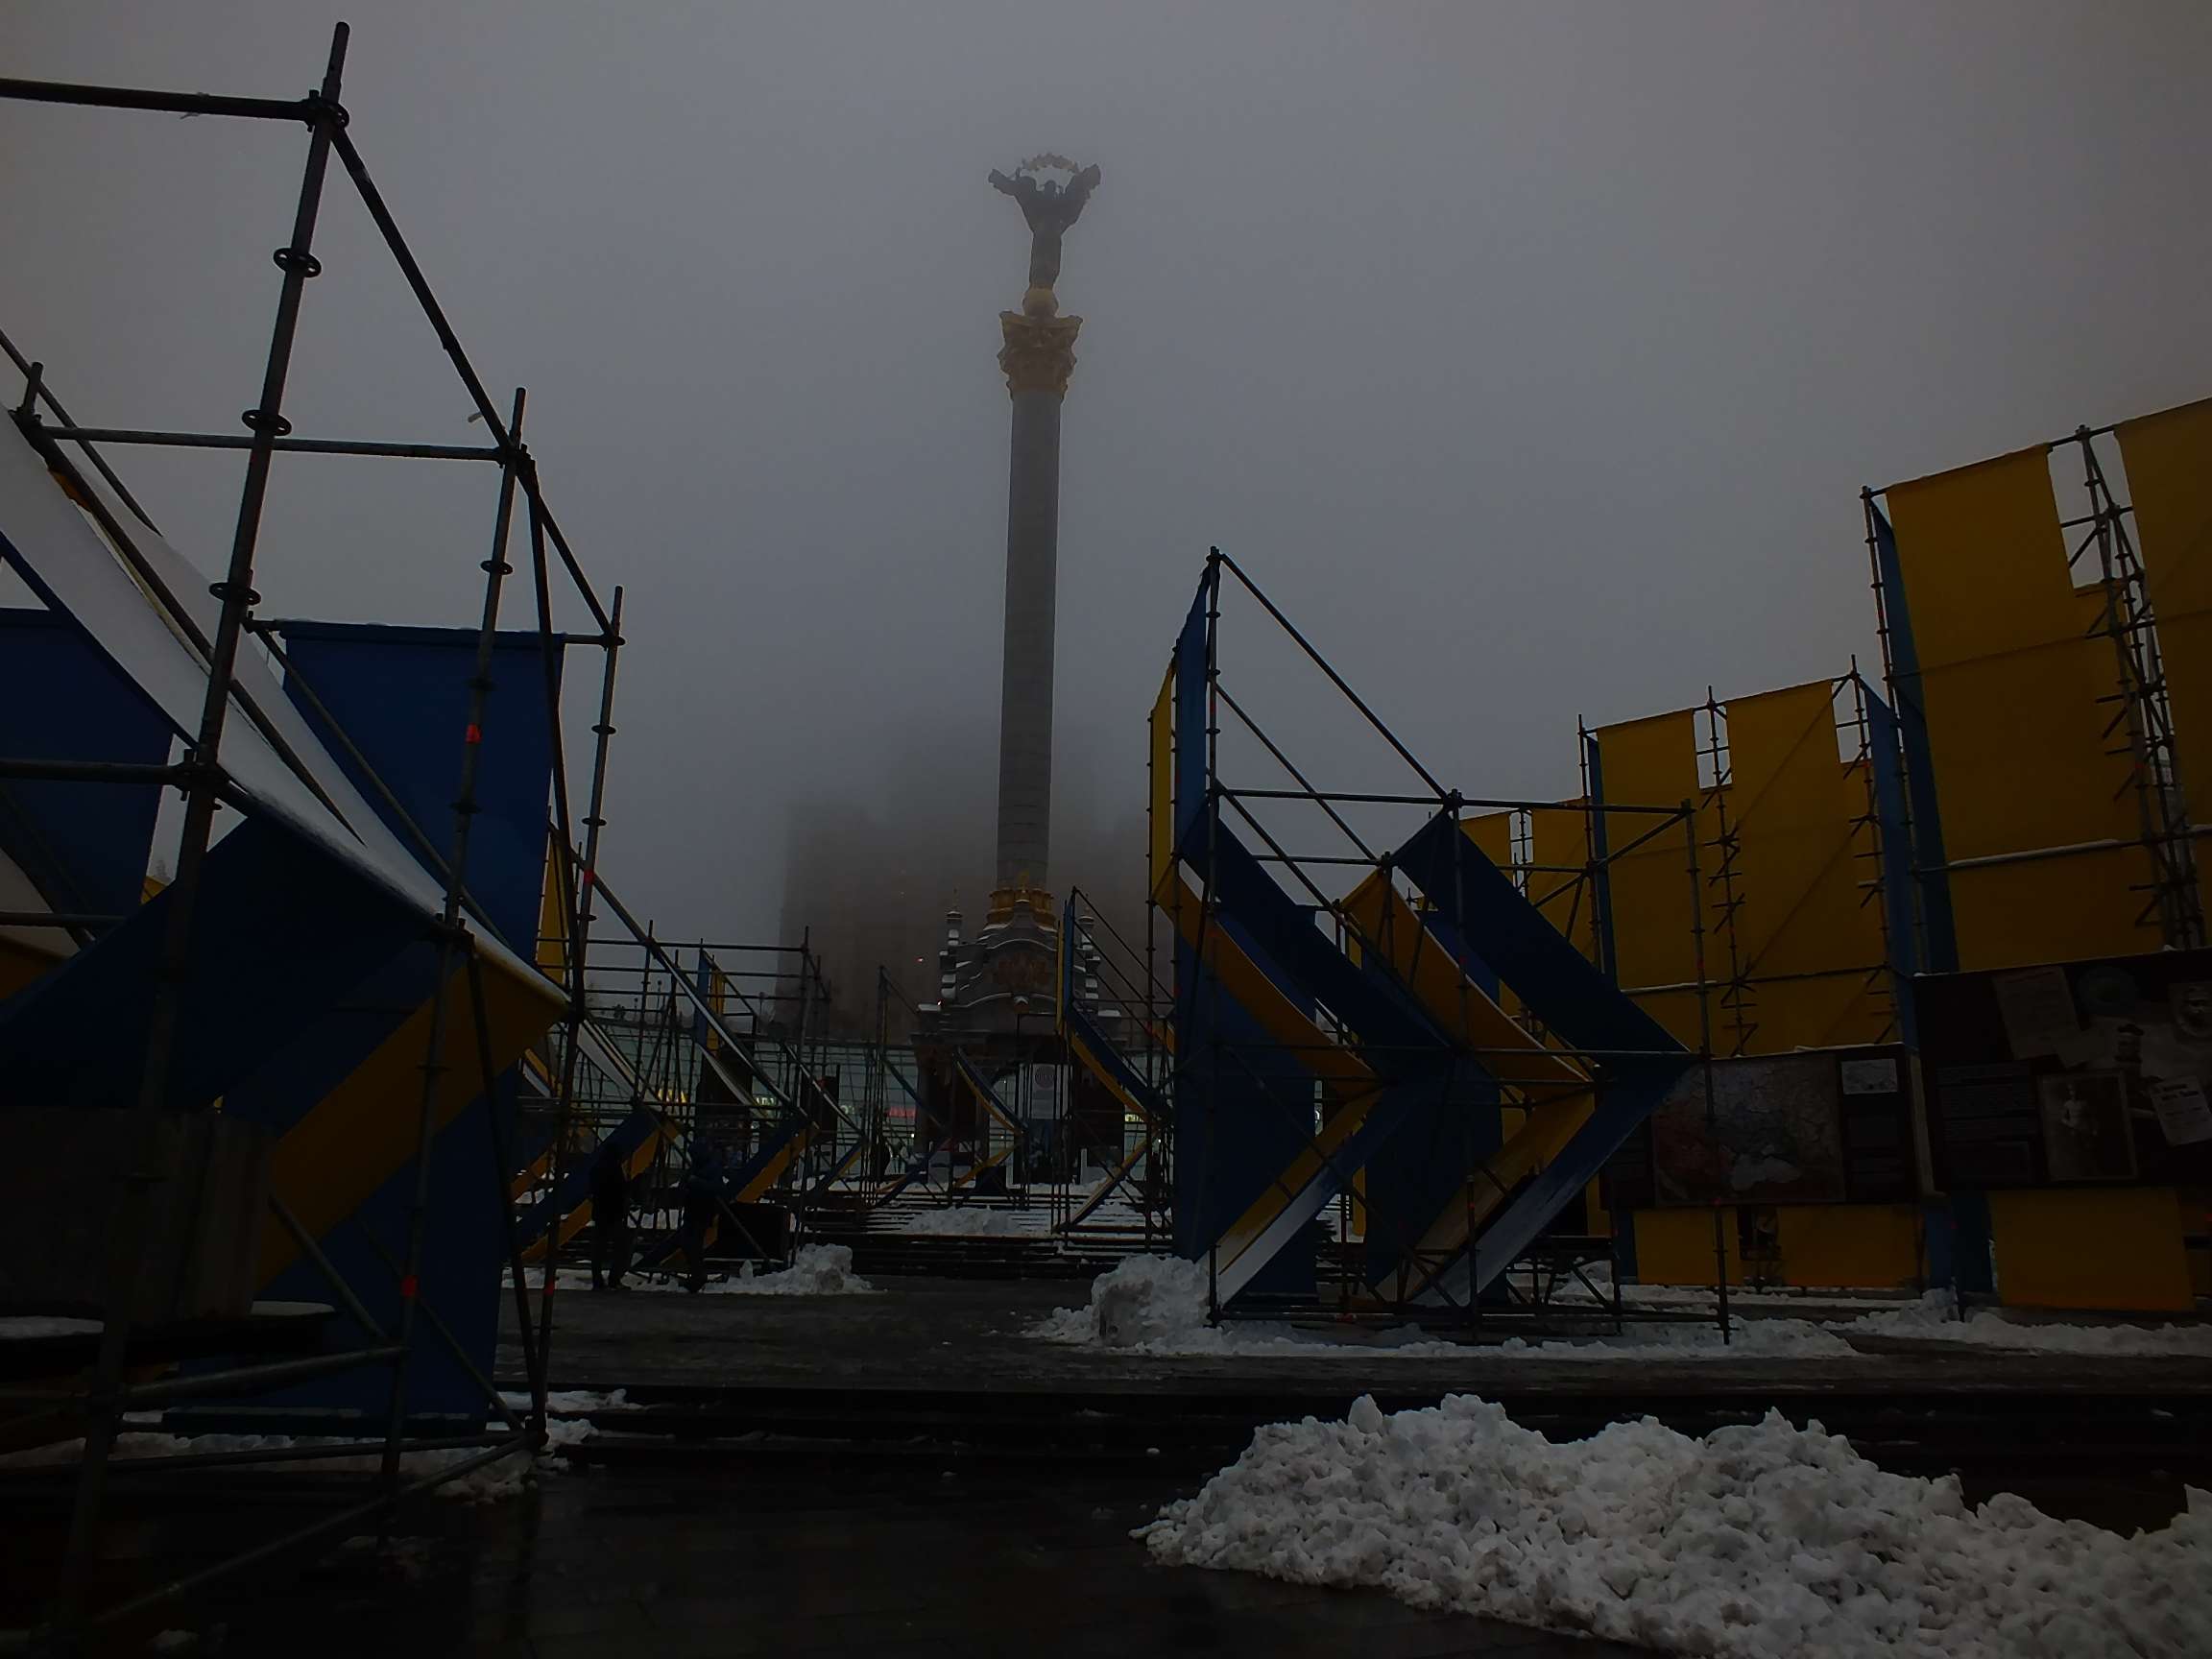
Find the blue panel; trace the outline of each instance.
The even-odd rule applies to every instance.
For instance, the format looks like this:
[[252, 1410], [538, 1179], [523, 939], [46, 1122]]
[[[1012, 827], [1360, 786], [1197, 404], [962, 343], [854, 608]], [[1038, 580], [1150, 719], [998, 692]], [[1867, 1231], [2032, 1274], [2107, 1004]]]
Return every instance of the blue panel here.
[[1487, 1288], [1539, 1235], [1554, 1216], [1582, 1192], [1630, 1133], [1650, 1115], [1691, 1061], [1686, 1053], [1678, 1059], [1642, 1060], [1610, 1063], [1593, 1113], [1550, 1164], [1529, 1181], [1483, 1231], [1477, 1242], [1478, 1289]]
[[[1190, 944], [1177, 940], [1177, 984], [1189, 988], [1178, 1022], [1178, 1062], [1171, 1085], [1175, 1129], [1175, 1253], [1203, 1261], [1211, 1243], [1250, 1208], [1306, 1146], [1313, 1131], [1311, 1073], [1220, 989], [1214, 974], [1200, 974]], [[1315, 1244], [1310, 1234], [1280, 1250], [1248, 1288], [1259, 1295], [1311, 1295], [1315, 1289]]]
[[1365, 1159], [1364, 1199], [1367, 1215], [1363, 1271], [1369, 1284], [1387, 1289], [1405, 1256], [1459, 1194], [1467, 1172], [1497, 1150], [1501, 1142], [1500, 1090], [1476, 1062], [1464, 1058], [1443, 1074], [1397, 1085], [1384, 1104], [1395, 1109], [1397, 1122]]
[[[479, 635], [475, 631], [287, 622], [278, 625], [300, 682], [285, 685], [297, 708], [405, 847], [417, 842], [346, 745], [353, 748], [442, 854], [449, 849]], [[489, 922], [524, 958], [534, 958], [546, 860], [552, 749], [543, 655], [535, 631], [498, 635], [478, 756], [467, 885]], [[489, 1371], [495, 1344], [499, 1273], [506, 1260], [505, 1193], [515, 1164], [517, 1077], [510, 1072], [450, 1120], [433, 1142], [421, 1293], [481, 1370]], [[436, 950], [426, 943], [397, 958], [235, 1090], [226, 1108], [281, 1132], [328, 1094], [430, 998]], [[397, 1259], [403, 1248], [416, 1174], [404, 1166], [322, 1243], [350, 1284], [378, 1288], [372, 1311], [397, 1292], [369, 1238]], [[467, 1413], [478, 1408], [477, 1392], [463, 1367], [435, 1340], [421, 1348], [410, 1367], [410, 1414]], [[381, 1415], [386, 1398], [373, 1378], [339, 1377], [302, 1385], [260, 1402]], [[270, 1295], [315, 1300], [320, 1277], [303, 1262], [282, 1275]], [[465, 1026], [473, 1017], [465, 977], [449, 987], [446, 1018]], [[421, 1102], [412, 1089], [394, 1108], [413, 1115]], [[332, 1340], [359, 1339], [341, 1320], [333, 1320]]]
[[[1601, 1085], [1593, 1114], [1551, 1163], [1512, 1198], [1478, 1239], [1476, 1290], [1483, 1290], [1595, 1175], [1630, 1131], [1650, 1113], [1691, 1059], [1675, 1040], [1618, 989], [1537, 911], [1446, 812], [1436, 815], [1398, 851], [1395, 862], [1549, 1029], [1574, 1047], [1615, 1055], [1597, 1064]], [[1463, 1283], [1465, 1262], [1455, 1271]]]
[[1134, 1070], [1088, 1013], [1078, 1007], [1070, 1006], [1068, 1021], [1070, 1032], [1113, 1076], [1117, 1084], [1133, 1098], [1157, 1121], [1160, 1116], [1160, 1104], [1150, 1085]]
[[693, 984], [699, 999], [692, 1004], [692, 1041], [704, 1053], [717, 1037], [708, 1019], [708, 1008], [716, 1006], [714, 995], [714, 970], [706, 951], [702, 949], [697, 954]]
[[[520, 1214], [517, 1222], [517, 1243], [526, 1249], [551, 1229], [557, 1218], [568, 1214], [590, 1196], [591, 1158], [571, 1156], [566, 1162], [559, 1187], [550, 1188]], [[616, 1146], [626, 1158], [635, 1152], [657, 1126], [657, 1116], [643, 1107], [637, 1107], [604, 1139]]]
[[1652, 1019], [1623, 995], [1516, 888], [1461, 830], [1449, 812], [1436, 815], [1396, 852], [1394, 862], [1436, 907], [1443, 921], [1455, 927], [1549, 1027], [1575, 1047], [1593, 1050], [1680, 1052], [1680, 1045]]
[[1208, 616], [1218, 576], [1210, 564], [1179, 634], [1174, 656], [1174, 719], [1173, 723], [1174, 840], [1178, 853], [1188, 850], [1204, 816], [1210, 769], [1209, 722], [1209, 675], [1212, 642]]
[[1878, 577], [1882, 585], [1891, 681], [1904, 762], [1912, 836], [1912, 863], [1920, 874], [1921, 909], [1926, 927], [1928, 970], [1936, 973], [1957, 972], [1958, 961], [1932, 750], [1925, 714], [1923, 684], [1895, 539], [1886, 516], [1870, 505]]
[[[12, 758], [159, 764], [167, 760], [172, 734], [166, 720], [65, 615], [46, 611], [0, 608], [0, 754]], [[11, 780], [0, 782], [0, 846], [21, 868], [57, 910], [121, 915], [139, 904], [161, 792], [157, 784]]]
[[1870, 759], [1881, 858], [1885, 924], [1899, 1037], [1910, 1047], [1917, 1047], [1916, 1013], [1909, 982], [1917, 970], [1917, 942], [1913, 922], [1911, 856], [1899, 724], [1887, 704], [1870, 687], [1861, 684], [1868, 717]]
[[1961, 1295], [1990, 1295], [1996, 1293], [1987, 1195], [1981, 1190], [1955, 1190], [1950, 1195], [1950, 1275], [1953, 1287]]
[[1423, 915], [1421, 920], [1424, 926], [1459, 965], [1470, 981], [1495, 1001], [1501, 992], [1501, 981], [1495, 970], [1473, 950], [1462, 931], [1439, 913], [1431, 911]]
[[[228, 1094], [282, 1046], [351, 994], [421, 935], [425, 923], [387, 890], [283, 827], [249, 817], [212, 849], [204, 864], [190, 944], [192, 970], [184, 984], [166, 1099], [173, 1107], [199, 1108]], [[172, 888], [132, 911], [127, 920], [58, 970], [0, 1005], [0, 1070], [11, 1100], [31, 1105], [132, 1106], [139, 1100], [146, 1031], [174, 894]]]
[[[476, 631], [287, 621], [276, 625], [301, 679], [443, 858], [450, 847], [478, 639]], [[477, 764], [467, 885], [505, 942], [527, 959], [534, 958], [547, 858], [552, 740], [543, 656], [538, 633], [516, 631], [496, 636]], [[352, 781], [410, 852], [419, 845], [298, 685], [287, 685], [287, 692]], [[556, 681], [565, 640], [555, 639]]]
[[[1208, 880], [1207, 893], [1218, 903], [1217, 918], [1227, 920], [1253, 942], [1278, 983], [1297, 986], [1305, 998], [1319, 1002], [1358, 1034], [1361, 1044], [1405, 1051], [1425, 1049], [1440, 1055], [1446, 1046], [1443, 1037], [1394, 979], [1367, 964], [1355, 964], [1315, 926], [1314, 911], [1291, 899], [1224, 823], [1213, 839], [1211, 870], [1206, 847], [1185, 855]], [[1382, 1070], [1394, 1071], [1399, 1061], [1382, 1065]]]
[[[1588, 811], [1588, 837], [1593, 875], [1594, 932], [1599, 965], [1608, 978], [1618, 983], [1617, 956], [1611, 903], [1607, 815], [1600, 809]], [[1585, 732], [1581, 735], [1590, 805], [1594, 808], [1602, 808], [1605, 799], [1600, 744], [1594, 733]]]
[[[1394, 1129], [1365, 1160], [1364, 1203], [1367, 1218], [1363, 1266], [1369, 1284], [1387, 1287], [1405, 1255], [1455, 1198], [1467, 1171], [1501, 1145], [1500, 1089], [1477, 1060], [1457, 1056], [1440, 1074], [1415, 1080], [1393, 1091]], [[1423, 914], [1421, 923], [1483, 993], [1495, 1000], [1502, 987], [1498, 974], [1472, 949], [1463, 933], [1437, 911]]]

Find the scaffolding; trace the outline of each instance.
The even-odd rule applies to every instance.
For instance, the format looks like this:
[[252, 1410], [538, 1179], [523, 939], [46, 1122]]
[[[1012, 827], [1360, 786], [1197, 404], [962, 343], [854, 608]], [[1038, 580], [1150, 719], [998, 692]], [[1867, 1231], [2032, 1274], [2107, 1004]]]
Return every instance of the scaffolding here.
[[[1612, 1261], [1611, 1239], [1558, 1223], [1623, 1135], [1687, 1069], [1703, 1069], [1708, 1113], [1715, 1045], [1709, 1002], [1726, 984], [1708, 973], [1707, 879], [1695, 799], [1655, 804], [1608, 801], [1587, 742], [1584, 796], [1575, 803], [1468, 796], [1444, 784], [1407, 747], [1232, 557], [1214, 550], [1160, 701], [1174, 704], [1175, 788], [1164, 787], [1156, 737], [1149, 932], [1176, 941], [1169, 1063], [1178, 1253], [1205, 1262], [1213, 1318], [1323, 1310], [1338, 1318], [1413, 1319], [1475, 1334], [1501, 1317], [1628, 1316], [1615, 1290], [1600, 1295], [1585, 1270]], [[1218, 649], [1222, 596], [1231, 580], [1413, 780], [1399, 789], [1318, 786], [1223, 681]], [[1695, 1041], [1677, 1046], [1621, 994], [1611, 942], [1611, 877], [1625, 857], [1679, 848], [1681, 924], [1692, 951]], [[1540, 955], [1552, 983], [1523, 998], [1467, 927], [1482, 870], [1509, 883], [1511, 923], [1514, 950]], [[1566, 813], [1581, 822], [1579, 858], [1537, 861], [1533, 817]], [[1238, 1157], [1265, 1180], [1226, 1199], [1210, 1194], [1211, 1172]], [[1301, 1235], [1316, 1245], [1310, 1286], [1268, 1283], [1277, 1257], [1296, 1262]], [[1724, 1238], [1715, 1212], [1717, 1310], [1728, 1328]], [[1227, 775], [1247, 763], [1267, 764], [1286, 784], [1251, 786]], [[1218, 1010], [1232, 982], [1245, 1028], [1225, 1030]], [[1311, 1240], [1311, 1225], [1334, 1211], [1330, 1239]], [[1557, 1293], [1577, 1284], [1589, 1299], [1571, 1308]]]
[[1922, 670], [1909, 626], [1898, 625], [1903, 609], [1897, 540], [1883, 506], [1901, 484], [1861, 490], [1861, 502], [1886, 683], [1899, 714], [1906, 769], [1913, 779], [1904, 827], [1911, 838], [1916, 961], [1938, 973], [1961, 967], [1961, 946], [1953, 933], [1949, 879], [1956, 873], [2010, 868], [2035, 868], [2139, 851], [2143, 873], [2128, 884], [2142, 898], [2133, 923], [2169, 950], [2202, 947], [2207, 938], [2193, 829], [2184, 794], [2152, 589], [2130, 528], [2134, 509], [2115, 492], [2107, 452], [2120, 426], [2082, 427], [2040, 445], [2054, 482], [2065, 472], [2078, 476], [2087, 510], [2056, 520], [2075, 591], [2089, 594], [2091, 616], [2080, 637], [2107, 641], [2112, 656], [2107, 688], [2096, 695], [2104, 756], [2122, 763], [2126, 781], [2119, 789], [2131, 797], [2135, 832], [1961, 857], [1945, 852], [1920, 681]]
[[[250, 804], [226, 760], [227, 725], [234, 713], [269, 733], [240, 659], [257, 641], [305, 696], [314, 696], [271, 627], [253, 615], [262, 509], [276, 456], [301, 453], [478, 464], [498, 470], [466, 733], [456, 734], [458, 789], [445, 840], [398, 811], [411, 852], [436, 878], [443, 902], [425, 936], [435, 948], [427, 1042], [414, 1118], [407, 1233], [397, 1253], [377, 1244], [389, 1280], [350, 1284], [279, 1199], [272, 1215], [369, 1341], [343, 1353], [237, 1363], [146, 1382], [132, 1292], [144, 1262], [150, 1209], [177, 1171], [156, 1134], [116, 1151], [123, 1177], [96, 1358], [87, 1377], [65, 1386], [7, 1391], [8, 1427], [83, 1426], [83, 1453], [60, 1473], [72, 1488], [66, 1538], [44, 1622], [10, 1636], [18, 1647], [67, 1647], [144, 1623], [176, 1600], [374, 1526], [421, 1493], [543, 1445], [555, 1277], [548, 1266], [533, 1310], [510, 1205], [502, 1204], [508, 1279], [530, 1384], [527, 1407], [504, 1398], [416, 1290], [426, 1272], [425, 1221], [447, 1033], [470, 1026], [483, 1092], [498, 1084], [487, 1017], [485, 922], [469, 890], [479, 756], [497, 740], [489, 667], [506, 593], [518, 507], [552, 725], [553, 905], [568, 941], [559, 977], [563, 1005], [554, 1069], [540, 1071], [562, 1149], [570, 1142], [578, 1061], [591, 1019], [589, 950], [601, 843], [623, 592], [603, 605], [551, 508], [522, 434], [523, 392], [502, 411], [469, 358], [367, 165], [341, 97], [349, 31], [338, 24], [318, 88], [293, 100], [0, 79], [0, 97], [17, 101], [301, 127], [307, 146], [288, 237], [273, 256], [281, 277], [260, 389], [240, 435], [81, 424], [60, 401], [42, 365], [0, 339], [26, 382], [13, 422], [72, 493], [205, 670], [204, 703], [181, 760], [150, 766], [0, 758], [0, 777], [178, 788], [183, 798], [163, 947], [146, 1036], [138, 1105], [150, 1120], [166, 1112], [185, 993], [210, 927], [199, 902], [219, 803]], [[347, 1370], [382, 1366], [390, 1372], [388, 1403], [370, 1475], [330, 1475], [341, 1492], [334, 1511], [159, 1585], [99, 1605], [95, 1567], [111, 1487], [246, 1465], [309, 1465], [359, 1457], [361, 1442], [117, 1459], [125, 1417], [195, 1400], [232, 1399]], [[283, 408], [305, 286], [323, 270], [313, 240], [333, 158], [360, 200], [471, 402], [490, 441], [482, 446], [295, 437]], [[72, 459], [79, 456], [127, 511], [153, 526], [102, 451], [126, 445], [245, 452], [246, 469], [213, 630], [205, 630]], [[560, 721], [554, 566], [562, 594], [583, 605], [604, 661], [582, 815], [574, 812]], [[491, 1431], [430, 1437], [414, 1431], [409, 1407], [410, 1359], [431, 1343], [458, 1361], [478, 1387]], [[12, 914], [11, 926], [56, 926], [91, 949], [119, 916]], [[493, 1112], [490, 1172], [503, 1193], [517, 1163]], [[53, 1473], [10, 1471], [11, 1484], [49, 1484]], [[230, 1338], [218, 1333], [202, 1358], [219, 1359]], [[398, 805], [372, 773], [370, 782], [385, 809]], [[397, 1316], [378, 1318], [370, 1304], [397, 1301]]]

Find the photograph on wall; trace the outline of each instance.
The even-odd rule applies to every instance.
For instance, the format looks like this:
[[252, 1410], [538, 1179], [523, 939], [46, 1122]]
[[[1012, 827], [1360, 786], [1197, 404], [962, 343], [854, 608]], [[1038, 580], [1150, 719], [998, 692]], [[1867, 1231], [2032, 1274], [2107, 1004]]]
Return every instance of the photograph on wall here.
[[2212, 1179], [2212, 951], [2195, 950], [1922, 978], [1914, 986], [1937, 1179], [1946, 1185], [2009, 1187], [2048, 1184]]
[[2038, 1094], [2048, 1168], [2053, 1182], [2128, 1180], [2137, 1172], [2125, 1076], [2117, 1071], [2102, 1073], [2062, 1073], [2039, 1078]]
[[1652, 1158], [1657, 1200], [1661, 1205], [1723, 1203], [1765, 1204], [1841, 1201], [1846, 1196], [1839, 1063], [1833, 1052], [1806, 1053], [1715, 1061], [1710, 1114], [1702, 1068], [1691, 1068], [1652, 1118]]

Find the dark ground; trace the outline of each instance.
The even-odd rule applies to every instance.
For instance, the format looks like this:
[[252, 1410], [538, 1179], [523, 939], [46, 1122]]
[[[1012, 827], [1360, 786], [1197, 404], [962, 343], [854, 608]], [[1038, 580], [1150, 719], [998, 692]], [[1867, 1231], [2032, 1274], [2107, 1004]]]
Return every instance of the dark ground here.
[[[1647, 1410], [1690, 1431], [1779, 1407], [1797, 1421], [1817, 1415], [1887, 1466], [1927, 1475], [1957, 1469], [1974, 1499], [2011, 1489], [2050, 1511], [2125, 1529], [2161, 1526], [2180, 1507], [2182, 1479], [2212, 1482], [2212, 1363], [1904, 1349], [1814, 1361], [1535, 1361], [1481, 1352], [1410, 1360], [1364, 1353], [1162, 1359], [1043, 1344], [1020, 1334], [1051, 1307], [1082, 1301], [1083, 1284], [890, 1280], [883, 1295], [830, 1298], [562, 1293], [557, 1311], [555, 1385], [628, 1391], [629, 1407], [591, 1411], [595, 1436], [525, 1496], [487, 1505], [433, 1498], [407, 1510], [383, 1548], [365, 1541], [300, 1568], [271, 1569], [161, 1622], [198, 1636], [197, 1651], [318, 1659], [357, 1654], [945, 1655], [1355, 1654], [1357, 1659], [1494, 1652], [1596, 1659], [1627, 1650], [1407, 1607], [1378, 1593], [1315, 1591], [1242, 1575], [1156, 1567], [1129, 1532], [1237, 1455], [1257, 1422], [1341, 1409], [1363, 1390], [1394, 1407], [1469, 1390], [1506, 1402], [1518, 1419], [1563, 1438]], [[108, 1535], [114, 1589], [154, 1581], [337, 1503], [281, 1476], [121, 1506]], [[0, 1506], [0, 1625], [20, 1623], [44, 1595], [59, 1550], [59, 1516], [10, 1492]], [[519, 1378], [520, 1355], [509, 1346], [502, 1377]]]
[[[1398, 1358], [1349, 1347], [1341, 1354], [1158, 1358], [1037, 1341], [1022, 1334], [1051, 1310], [1083, 1305], [1090, 1289], [1083, 1282], [903, 1279], [885, 1280], [878, 1295], [809, 1297], [563, 1292], [556, 1297], [553, 1382], [561, 1388], [699, 1389], [748, 1388], [979, 1390], [1000, 1394], [1080, 1392], [1316, 1394], [1480, 1392], [1487, 1397], [1761, 1394], [1783, 1397], [2068, 1394], [2123, 1395], [2185, 1389], [2212, 1399], [2212, 1360], [2099, 1358], [1883, 1341], [1876, 1352], [1820, 1359], [1532, 1359], [1470, 1347], [1449, 1358]], [[503, 1305], [502, 1380], [521, 1378], [512, 1307]]]

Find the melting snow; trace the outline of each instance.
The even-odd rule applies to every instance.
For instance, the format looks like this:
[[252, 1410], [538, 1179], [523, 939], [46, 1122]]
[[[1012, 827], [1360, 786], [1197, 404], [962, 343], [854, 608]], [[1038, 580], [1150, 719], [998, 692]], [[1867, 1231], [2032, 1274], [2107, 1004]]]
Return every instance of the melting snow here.
[[1040, 1211], [1034, 1214], [979, 1205], [962, 1205], [944, 1208], [918, 1209], [892, 1216], [886, 1231], [909, 1235], [974, 1237], [1008, 1237], [1045, 1234], [1049, 1228], [1049, 1214]]
[[1094, 1282], [1087, 1307], [1056, 1310], [1027, 1331], [1032, 1337], [1070, 1345], [1094, 1345], [1154, 1356], [1346, 1355], [1430, 1358], [1449, 1355], [1565, 1360], [1743, 1358], [1847, 1359], [1858, 1352], [1847, 1338], [1854, 1334], [1899, 1336], [1989, 1347], [2125, 1357], [2212, 1357], [2212, 1325], [2144, 1328], [2125, 1324], [2077, 1325], [2021, 1322], [1990, 1310], [1958, 1320], [1950, 1292], [1942, 1291], [1835, 1324], [1762, 1314], [1735, 1320], [1727, 1343], [1714, 1322], [1636, 1323], [1596, 1337], [1533, 1341], [1518, 1337], [1479, 1347], [1428, 1337], [1414, 1327], [1358, 1337], [1271, 1323], [1234, 1321], [1212, 1327], [1207, 1322], [1207, 1275], [1204, 1262], [1166, 1257], [1131, 1257]]
[[[852, 1273], [852, 1249], [842, 1245], [802, 1245], [787, 1267], [768, 1274], [756, 1274], [750, 1262], [742, 1263], [734, 1276], [710, 1282], [703, 1288], [706, 1294], [780, 1295], [860, 1294], [875, 1293], [874, 1284]], [[624, 1293], [682, 1292], [685, 1287], [681, 1274], [652, 1279], [629, 1278], [624, 1281]], [[591, 1286], [589, 1271], [565, 1268], [558, 1270], [557, 1283], [559, 1290], [589, 1290]]]
[[1901, 1307], [1859, 1318], [1850, 1327], [1854, 1332], [2007, 1349], [2092, 1354], [2104, 1357], [2184, 1356], [2212, 1358], [2212, 1325], [2177, 1326], [2170, 1324], [2149, 1329], [2126, 1324], [2081, 1325], [2018, 1321], [1995, 1310], [1977, 1310], [1963, 1320], [1959, 1317], [1955, 1296], [1948, 1290], [1936, 1290]]
[[95, 1334], [103, 1331], [102, 1321], [95, 1319], [36, 1315], [0, 1315], [0, 1341], [43, 1339], [73, 1335]]
[[1886, 1474], [1816, 1425], [1800, 1431], [1777, 1415], [1694, 1440], [1647, 1419], [1611, 1426], [1586, 1441], [1554, 1445], [1481, 1399], [1455, 1395], [1437, 1407], [1387, 1415], [1363, 1397], [1343, 1423], [1304, 1422], [1262, 1429], [1239, 1461], [1139, 1532], [1156, 1557], [1172, 1564], [1252, 1571], [1300, 1583], [1382, 1586], [1409, 1601], [1690, 1653], [1777, 1659], [1809, 1655], [2197, 1659], [2212, 1650], [2212, 1496], [2191, 1488], [2188, 1512], [2163, 1530], [2125, 1539], [2083, 1523], [2056, 1521], [2010, 1494], [1969, 1508], [1956, 1482]]
[[853, 1251], [845, 1245], [802, 1245], [786, 1269], [756, 1276], [750, 1262], [743, 1264], [737, 1277], [709, 1284], [705, 1289], [709, 1294], [798, 1295], [868, 1294], [877, 1290], [873, 1284], [852, 1273]]
[[1519, 1337], [1475, 1350], [1460, 1342], [1431, 1338], [1413, 1326], [1355, 1338], [1276, 1323], [1234, 1322], [1215, 1327], [1208, 1325], [1206, 1264], [1175, 1258], [1131, 1257], [1095, 1280], [1086, 1308], [1056, 1310], [1029, 1329], [1030, 1336], [1065, 1344], [1100, 1346], [1153, 1356], [1295, 1355], [1306, 1358], [1336, 1354], [1365, 1358], [1506, 1357], [1598, 1360], [1630, 1356], [1649, 1359], [1697, 1358], [1736, 1355], [1758, 1358], [1850, 1356], [1850, 1345], [1818, 1325], [1796, 1318], [1738, 1322], [1725, 1348], [1717, 1326], [1699, 1324], [1638, 1325], [1598, 1340], [1530, 1342]]

